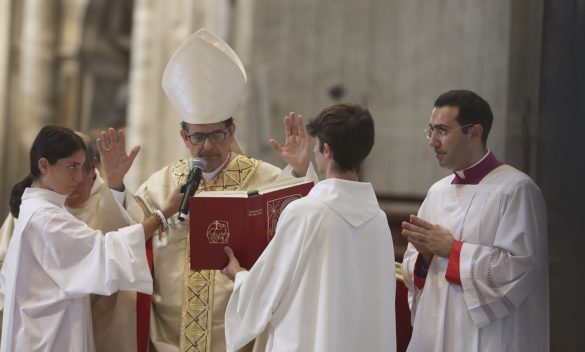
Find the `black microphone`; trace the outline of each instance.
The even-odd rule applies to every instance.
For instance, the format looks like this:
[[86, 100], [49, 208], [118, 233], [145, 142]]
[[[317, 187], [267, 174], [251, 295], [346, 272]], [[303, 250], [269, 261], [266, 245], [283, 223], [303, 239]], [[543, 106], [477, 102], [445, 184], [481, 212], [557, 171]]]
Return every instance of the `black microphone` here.
[[192, 168], [188, 176], [186, 184], [184, 186], [184, 193], [179, 212], [178, 219], [184, 221], [188, 215], [189, 211], [189, 200], [195, 193], [199, 186], [203, 169], [207, 166], [207, 161], [202, 158], [194, 158], [191, 164]]

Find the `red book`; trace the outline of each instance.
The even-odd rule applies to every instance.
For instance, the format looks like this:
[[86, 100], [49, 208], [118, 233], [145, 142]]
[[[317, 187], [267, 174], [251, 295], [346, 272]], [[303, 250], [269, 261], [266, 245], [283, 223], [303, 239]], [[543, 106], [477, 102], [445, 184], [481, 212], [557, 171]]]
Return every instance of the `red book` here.
[[189, 209], [190, 229], [190, 263], [193, 270], [212, 269], [216, 270], [223, 269], [229, 261], [223, 250], [226, 245], [232, 248], [242, 267], [250, 269], [274, 235], [278, 219], [281, 213], [289, 203], [308, 194], [315, 183], [301, 179], [292, 178], [274, 182], [267, 184], [256, 190], [248, 191], [221, 191], [201, 192], [190, 199]]

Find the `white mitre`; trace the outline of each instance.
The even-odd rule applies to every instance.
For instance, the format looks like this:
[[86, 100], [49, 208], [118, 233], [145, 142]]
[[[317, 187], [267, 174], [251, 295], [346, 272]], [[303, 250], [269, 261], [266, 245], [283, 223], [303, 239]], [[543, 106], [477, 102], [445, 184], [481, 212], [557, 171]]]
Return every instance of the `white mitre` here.
[[167, 97], [182, 121], [192, 124], [204, 124], [221, 122], [231, 117], [240, 101], [246, 82], [246, 73], [240, 59], [230, 46], [216, 35], [206, 29], [202, 28], [188, 38], [174, 53], [166, 67], [163, 75], [162, 86]]

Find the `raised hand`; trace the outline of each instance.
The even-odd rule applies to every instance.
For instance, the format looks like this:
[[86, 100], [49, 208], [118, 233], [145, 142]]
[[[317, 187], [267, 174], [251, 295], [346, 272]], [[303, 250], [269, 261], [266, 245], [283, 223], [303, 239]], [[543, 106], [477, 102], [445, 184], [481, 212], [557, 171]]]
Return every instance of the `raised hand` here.
[[125, 134], [123, 130], [117, 131], [111, 127], [107, 131], [102, 131], [96, 142], [100, 156], [104, 176], [109, 187], [117, 190], [124, 191], [124, 186], [123, 179], [134, 161], [141, 147], [136, 146], [131, 150], [129, 154], [126, 153]]
[[293, 111], [284, 117], [285, 135], [285, 142], [282, 147], [275, 139], [271, 138], [269, 141], [276, 153], [292, 167], [296, 176], [304, 176], [306, 173], [311, 159], [312, 139], [306, 135], [304, 124], [304, 119], [302, 115], [296, 115]]

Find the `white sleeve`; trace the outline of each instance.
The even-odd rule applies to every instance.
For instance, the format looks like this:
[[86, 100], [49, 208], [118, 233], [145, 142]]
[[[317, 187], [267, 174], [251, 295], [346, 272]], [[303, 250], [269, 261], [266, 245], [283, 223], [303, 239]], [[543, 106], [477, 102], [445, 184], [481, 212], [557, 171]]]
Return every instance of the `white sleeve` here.
[[[315, 185], [319, 182], [319, 178], [316, 172], [312, 163], [313, 162], [310, 162], [306, 174], [303, 178], [306, 181], [313, 181]], [[293, 174], [293, 168], [289, 165], [287, 165], [281, 172], [276, 179], [277, 180], [278, 180], [297, 177]]]
[[114, 199], [123, 207], [125, 206], [125, 203], [126, 191], [118, 191], [114, 189], [110, 188], [109, 189]]
[[478, 327], [482, 327], [515, 311], [527, 296], [533, 293], [539, 283], [546, 276], [547, 254], [546, 217], [545, 204], [539, 189], [532, 182], [525, 182], [507, 195], [497, 211], [501, 214], [497, 227], [493, 246], [475, 244], [464, 242], [460, 253], [460, 272], [465, 301], [472, 319]]
[[[411, 312], [411, 320], [413, 323], [415, 317], [418, 304], [422, 291], [415, 285], [414, 280], [415, 273], [414, 272], [415, 266], [419, 253], [411, 243], [408, 243], [407, 248], [403, 257], [402, 266], [402, 273], [406, 287], [408, 288], [408, 302]], [[426, 197], [419, 209], [418, 214], [419, 217], [426, 218], [425, 213], [428, 206]]]
[[290, 210], [290, 206], [284, 210], [278, 223], [275, 236], [269, 245], [249, 272], [241, 272], [236, 275], [234, 290], [227, 306], [225, 317], [225, 324], [226, 342], [228, 351], [236, 351], [262, 333], [270, 321], [283, 296], [287, 289], [295, 272], [301, 248], [304, 228], [303, 222]]
[[34, 255], [50, 277], [66, 292], [75, 297], [79, 297], [92, 293], [104, 295], [109, 295], [119, 290], [129, 290], [152, 293], [152, 280], [146, 256], [144, 232], [141, 224], [128, 226], [116, 231], [103, 234], [99, 231], [90, 228], [84, 223], [67, 213], [50, 213], [39, 215], [37, 221], [29, 222], [30, 229], [26, 230]]

